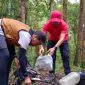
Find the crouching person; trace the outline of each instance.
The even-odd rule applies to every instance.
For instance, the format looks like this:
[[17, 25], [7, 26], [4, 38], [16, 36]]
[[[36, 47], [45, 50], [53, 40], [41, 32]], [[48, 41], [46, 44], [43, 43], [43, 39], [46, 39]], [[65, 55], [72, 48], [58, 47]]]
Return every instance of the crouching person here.
[[[9, 72], [11, 65], [13, 59], [14, 59], [13, 55], [15, 55], [13, 51], [14, 51], [16, 50], [12, 50], [16, 47], [14, 46], [18, 46], [19, 50], [18, 48], [19, 52], [19, 59], [20, 67], [22, 70], [23, 74], [25, 78], [25, 82], [27, 85], [31, 85], [31, 80], [28, 73], [27, 74], [26, 66], [27, 64], [26, 51], [29, 45], [34, 46], [42, 44], [46, 43], [45, 42], [45, 34], [43, 32], [39, 31], [35, 32], [31, 29], [30, 28], [29, 26], [19, 21], [13, 19], [3, 18], [4, 19], [0, 19], [0, 85], [8, 85], [8, 80]], [[10, 47], [10, 52], [8, 48]]]

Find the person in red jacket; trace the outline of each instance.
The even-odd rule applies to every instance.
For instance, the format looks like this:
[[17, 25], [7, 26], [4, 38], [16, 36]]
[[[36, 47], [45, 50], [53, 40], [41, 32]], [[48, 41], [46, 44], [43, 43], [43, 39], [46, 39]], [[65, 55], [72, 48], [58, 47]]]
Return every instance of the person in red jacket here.
[[[63, 63], [64, 69], [65, 74], [68, 75], [66, 74], [70, 73], [69, 59], [69, 55], [68, 42], [68, 26], [66, 22], [62, 19], [61, 18], [61, 13], [59, 11], [55, 10], [51, 13], [50, 19], [45, 23], [43, 27], [43, 31], [45, 34], [49, 33], [48, 44], [47, 45], [47, 49], [50, 55], [51, 53], [53, 60], [53, 70], [49, 72], [52, 73], [50, 75], [54, 74], [55, 73], [55, 69], [56, 57], [56, 51], [59, 46], [60, 50], [60, 51]], [[48, 77], [51, 78], [51, 77], [52, 76]]]

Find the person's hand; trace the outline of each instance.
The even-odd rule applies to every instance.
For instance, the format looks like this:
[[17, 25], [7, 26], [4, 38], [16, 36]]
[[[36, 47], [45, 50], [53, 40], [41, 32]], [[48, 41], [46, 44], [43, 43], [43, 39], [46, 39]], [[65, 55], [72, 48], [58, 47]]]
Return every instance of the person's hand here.
[[47, 51], [50, 55], [54, 55], [53, 54], [55, 50], [55, 47], [51, 48]]
[[39, 50], [39, 55], [42, 55], [44, 53], [44, 49], [42, 45]]
[[26, 77], [25, 80], [25, 85], [32, 85], [31, 80], [29, 77]]
[[19, 65], [19, 61], [18, 58], [15, 58], [14, 60], [17, 67], [21, 66]]

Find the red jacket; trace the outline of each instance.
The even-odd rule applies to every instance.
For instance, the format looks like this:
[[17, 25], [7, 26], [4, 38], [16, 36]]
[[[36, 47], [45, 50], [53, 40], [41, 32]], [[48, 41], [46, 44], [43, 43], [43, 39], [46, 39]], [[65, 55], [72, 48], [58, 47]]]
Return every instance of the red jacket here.
[[[60, 34], [63, 33], [65, 34], [65, 36], [64, 40], [68, 40], [68, 26], [65, 21], [61, 19], [61, 13], [59, 11], [55, 10], [56, 11], [53, 11], [50, 18], [45, 24], [43, 28], [43, 30], [45, 33], [49, 32], [50, 36], [49, 35], [49, 40], [56, 41], [58, 41], [60, 37]], [[58, 22], [58, 26], [55, 28], [53, 27], [52, 22], [54, 22], [54, 21]]]

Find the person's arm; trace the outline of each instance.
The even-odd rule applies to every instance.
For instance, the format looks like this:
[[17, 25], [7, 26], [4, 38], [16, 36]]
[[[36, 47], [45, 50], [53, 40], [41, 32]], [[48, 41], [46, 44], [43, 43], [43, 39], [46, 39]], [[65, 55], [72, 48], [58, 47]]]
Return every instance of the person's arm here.
[[17, 55], [14, 55], [14, 60], [17, 68], [20, 68], [18, 56], [17, 58]]
[[43, 45], [40, 45], [39, 48], [39, 55], [42, 55], [44, 53], [44, 49]]
[[21, 31], [19, 33], [19, 41], [18, 42], [20, 46], [19, 49], [19, 59], [20, 67], [22, 71], [25, 78], [25, 82], [27, 85], [31, 85], [31, 80], [28, 74], [26, 69], [27, 65], [27, 61], [26, 54], [27, 47], [28, 47], [31, 40], [31, 36], [27, 33], [29, 32]]
[[27, 65], [27, 59], [25, 55], [26, 55], [26, 50], [24, 48], [20, 47], [19, 50], [19, 58], [20, 68], [21, 68], [25, 78], [25, 84], [27, 85], [31, 85], [31, 80], [26, 69]]
[[59, 47], [63, 42], [65, 38], [66, 34], [68, 34], [68, 26], [62, 19], [62, 28], [63, 28], [60, 35], [60, 39], [59, 40], [55, 46], [55, 47]]
[[52, 55], [57, 47], [58, 47], [63, 43], [65, 36], [65, 34], [61, 34], [60, 37], [59, 41], [58, 41], [54, 47], [49, 49], [48, 52], [51, 56]]
[[54, 47], [56, 48], [60, 46], [63, 42], [65, 37], [65, 34], [61, 33], [59, 41], [58, 41]]
[[19, 50], [19, 58], [20, 68], [21, 68], [24, 75], [26, 78], [28, 76], [26, 68], [27, 64], [27, 60], [25, 54], [26, 56], [26, 50], [24, 48], [20, 47]]

